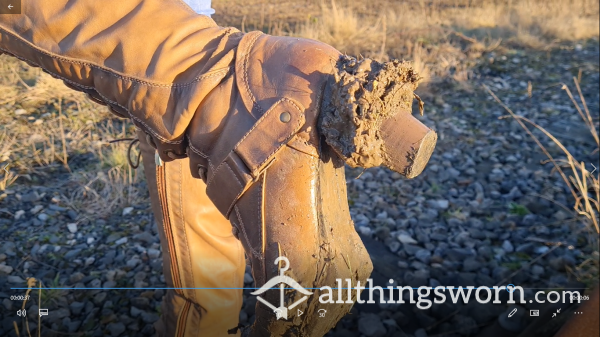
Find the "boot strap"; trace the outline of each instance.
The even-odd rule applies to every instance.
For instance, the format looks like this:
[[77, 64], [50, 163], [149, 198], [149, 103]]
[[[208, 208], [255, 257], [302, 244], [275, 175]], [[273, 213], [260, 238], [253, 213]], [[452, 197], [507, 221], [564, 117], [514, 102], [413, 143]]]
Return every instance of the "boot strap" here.
[[304, 110], [300, 104], [288, 98], [282, 98], [270, 107], [255, 124], [241, 139], [227, 156], [216, 168], [207, 181], [207, 194], [221, 212], [228, 218], [236, 202], [243, 194], [257, 179], [275, 159], [277, 153], [300, 129], [305, 123]]

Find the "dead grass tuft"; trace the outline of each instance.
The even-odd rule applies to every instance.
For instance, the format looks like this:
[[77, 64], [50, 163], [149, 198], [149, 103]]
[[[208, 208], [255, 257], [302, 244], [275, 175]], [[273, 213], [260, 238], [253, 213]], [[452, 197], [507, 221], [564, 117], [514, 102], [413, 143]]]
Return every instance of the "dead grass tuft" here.
[[333, 46], [342, 52], [354, 56], [361, 55], [383, 61], [393, 58], [412, 61], [426, 80], [450, 79], [463, 84], [471, 78], [474, 62], [482, 53], [502, 46], [514, 44], [541, 49], [546, 49], [565, 41], [583, 40], [600, 36], [599, 19], [599, 3], [594, 0], [485, 0], [481, 1], [459, 0], [424, 1], [420, 0], [399, 1], [377, 0], [366, 2], [356, 2], [344, 0], [289, 2], [277, 0], [266, 3], [262, 0], [233, 0], [212, 5], [218, 10], [215, 18], [219, 24], [239, 26], [242, 21], [245, 32], [256, 29], [272, 34], [296, 36], [320, 40]]
[[84, 211], [91, 216], [96, 217], [106, 217], [114, 213], [119, 209], [125, 206], [140, 202], [144, 194], [139, 191], [135, 184], [138, 180], [138, 172], [127, 166], [123, 167], [116, 166], [110, 169], [106, 172], [102, 171], [92, 172], [77, 172], [71, 176], [71, 181], [76, 187], [71, 194], [67, 195], [65, 202], [71, 207]]
[[[584, 223], [589, 231], [588, 243], [592, 250], [591, 256], [578, 266], [570, 270], [579, 280], [589, 285], [597, 285], [599, 275], [598, 242], [600, 205], [600, 172], [593, 174], [589, 171], [584, 162], [577, 160], [557, 138], [544, 128], [527, 118], [517, 115], [496, 96], [485, 84], [484, 88], [519, 124], [536, 143], [547, 157], [561, 177], [573, 196], [574, 203], [573, 208], [578, 216], [580, 221]], [[596, 144], [595, 154], [599, 152], [600, 144], [597, 127], [589, 110], [581, 90], [579, 80], [574, 76], [573, 81], [577, 91], [581, 105], [577, 102], [566, 83], [562, 86], [584, 122]], [[540, 131], [550, 139], [551, 143], [558, 147], [567, 158], [555, 159], [540, 140], [533, 134], [528, 125]]]

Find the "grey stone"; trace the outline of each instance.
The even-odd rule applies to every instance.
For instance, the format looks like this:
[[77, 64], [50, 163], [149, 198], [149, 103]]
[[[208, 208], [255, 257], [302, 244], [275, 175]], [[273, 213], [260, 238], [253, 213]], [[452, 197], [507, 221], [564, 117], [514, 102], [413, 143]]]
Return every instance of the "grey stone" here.
[[138, 308], [148, 308], [150, 304], [150, 300], [148, 298], [139, 296], [131, 299], [131, 305], [132, 305]]
[[407, 234], [399, 234], [397, 237], [397, 238], [401, 243], [406, 244], [417, 244], [418, 242], [412, 238], [412, 237]]
[[100, 292], [94, 296], [93, 300], [96, 305], [102, 305], [105, 300], [107, 296], [107, 293], [105, 292]]
[[502, 244], [502, 248], [505, 252], [510, 253], [514, 251], [514, 248], [511, 242], [507, 240], [504, 240]]
[[30, 213], [35, 214], [36, 214], [41, 211], [44, 207], [41, 205], [38, 205], [34, 206], [31, 210], [30, 208]]
[[150, 247], [147, 251], [147, 254], [150, 259], [158, 259], [156, 258], [160, 257], [160, 250], [151, 248]]
[[141, 315], [142, 312], [143, 311], [134, 306], [131, 306], [130, 309], [130, 315], [133, 317], [137, 317]]
[[151, 234], [147, 232], [141, 232], [143, 233], [135, 234], [133, 237], [134, 240], [145, 242], [145, 243], [150, 244], [156, 242], [156, 240], [157, 238]]
[[132, 213], [134, 209], [133, 207], [128, 207], [124, 208], [122, 212], [122, 216], [126, 216]]
[[19, 283], [24, 283], [25, 281], [20, 276], [10, 275], [8, 276], [7, 277], [7, 281], [10, 283], [18, 284]]
[[59, 308], [55, 310], [52, 310], [52, 317], [55, 318], [61, 319], [67, 317], [71, 315], [69, 309], [65, 308]]
[[77, 223], [68, 223], [67, 226], [68, 231], [71, 233], [77, 233], [78, 230]]
[[121, 235], [118, 233], [112, 233], [107, 237], [106, 242], [107, 243], [111, 243], [116, 241], [121, 238]]
[[83, 273], [79, 272], [75, 272], [69, 276], [69, 280], [71, 284], [74, 284], [81, 281], [85, 276]]
[[73, 333], [77, 331], [80, 327], [82, 322], [79, 320], [72, 321], [68, 320], [70, 321], [66, 324], [62, 324], [66, 326], [69, 333]]
[[126, 328], [125, 325], [123, 323], [119, 322], [115, 323], [109, 323], [106, 327], [106, 329], [110, 332], [111, 336], [116, 337], [114, 336], [119, 336], [124, 333]]
[[74, 249], [72, 250], [71, 250], [64, 255], [64, 259], [69, 260], [79, 257], [80, 252], [81, 254], [81, 249]]
[[464, 260], [463, 265], [463, 271], [468, 272], [476, 271], [481, 268], [482, 265], [474, 258], [468, 258]]
[[12, 273], [13, 269], [14, 268], [10, 266], [5, 264], [0, 264], [0, 273], [8, 274]]
[[157, 314], [146, 312], [142, 312], [141, 316], [143, 321], [148, 324], [150, 324], [156, 322], [159, 318]]
[[546, 246], [540, 246], [536, 248], [535, 247], [534, 252], [537, 254], [543, 254], [549, 251], [550, 248]]
[[76, 301], [75, 301], [69, 304], [69, 306], [70, 310], [73, 315], [78, 316], [80, 315], [84, 307], [84, 303]]
[[118, 238], [115, 242], [114, 241], [115, 245], [120, 245], [124, 244], [128, 242], [128, 238], [127, 237], [123, 237], [119, 239]]
[[414, 337], [428, 337], [428, 335], [425, 329], [421, 328], [418, 328], [414, 333]]
[[428, 250], [424, 249], [420, 249], [416, 251], [414, 255], [416, 259], [417, 259], [423, 263], [425, 264], [429, 264], [430, 262], [431, 256], [431, 252]]
[[399, 242], [395, 241], [392, 241], [387, 244], [387, 245], [391, 252], [396, 253], [399, 249], [401, 245]]
[[21, 196], [21, 201], [24, 202], [35, 202], [39, 200], [40, 200], [40, 196], [36, 191], [32, 191], [32, 192], [25, 194]]
[[76, 220], [78, 218], [78, 214], [74, 211], [73, 210], [69, 210], [68, 209], [67, 214], [71, 220]]
[[574, 258], [569, 255], [565, 255], [563, 256], [557, 257], [550, 260], [548, 264], [554, 269], [558, 271], [565, 271], [567, 267], [571, 267], [571, 266], [575, 265], [576, 262]]
[[413, 256], [411, 255], [417, 254], [415, 253], [423, 248], [420, 247], [415, 245], [409, 244], [404, 244], [403, 247], [404, 250], [407, 254]]
[[361, 333], [368, 337], [383, 337], [387, 331], [381, 320], [379, 316], [375, 314], [366, 314], [360, 318], [359, 317], [358, 324], [358, 328]]
[[531, 267], [531, 273], [534, 275], [540, 276], [540, 275], [544, 274], [545, 271], [543, 267], [539, 265], [535, 264]]
[[449, 201], [444, 199], [439, 199], [441, 200], [429, 200], [428, 202], [428, 206], [439, 210], [444, 210], [448, 209], [449, 205]]

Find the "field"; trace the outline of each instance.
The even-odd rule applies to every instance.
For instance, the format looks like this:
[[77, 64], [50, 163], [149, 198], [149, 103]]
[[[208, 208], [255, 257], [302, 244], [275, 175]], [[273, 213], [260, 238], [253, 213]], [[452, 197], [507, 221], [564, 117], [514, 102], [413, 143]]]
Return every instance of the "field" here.
[[[334, 1], [213, 1], [215, 21], [222, 26], [234, 26], [243, 31], [261, 30], [268, 34], [304, 37], [321, 40], [350, 55], [363, 55], [383, 62], [394, 58], [412, 61], [425, 80], [418, 92], [425, 102], [425, 115], [420, 119], [439, 133], [438, 145], [426, 171], [414, 180], [405, 180], [385, 169], [346, 170], [352, 217], [375, 261], [377, 277], [396, 279], [399, 285], [499, 285], [511, 283], [534, 288], [589, 288], [598, 283], [598, 170], [590, 174], [598, 165], [599, 68], [599, 3], [594, 0], [542, 0]], [[15, 320], [21, 335], [37, 334], [38, 319], [17, 320], [14, 314], [21, 302], [9, 301], [10, 287], [24, 287], [27, 277], [36, 277], [46, 287], [61, 287], [102, 285], [164, 287], [160, 246], [151, 213], [142, 167], [133, 170], [127, 162], [128, 141], [110, 141], [135, 137], [132, 123], [120, 119], [43, 72], [5, 55], [0, 56], [0, 167], [8, 170], [0, 173], [0, 335], [13, 333]], [[31, 313], [45, 307], [56, 313], [44, 319], [43, 336], [65, 333], [81, 336], [111, 335], [116, 336], [152, 335], [163, 291], [35, 291], [26, 306]], [[416, 310], [413, 305], [374, 309], [357, 306], [330, 335], [353, 336], [359, 331], [366, 336], [484, 336], [507, 307], [468, 304]], [[255, 298], [248, 297], [240, 317], [244, 324], [253, 320]], [[521, 324], [521, 331], [532, 322], [527, 316]], [[556, 330], [564, 320], [544, 326]], [[530, 127], [531, 135], [520, 124]]]

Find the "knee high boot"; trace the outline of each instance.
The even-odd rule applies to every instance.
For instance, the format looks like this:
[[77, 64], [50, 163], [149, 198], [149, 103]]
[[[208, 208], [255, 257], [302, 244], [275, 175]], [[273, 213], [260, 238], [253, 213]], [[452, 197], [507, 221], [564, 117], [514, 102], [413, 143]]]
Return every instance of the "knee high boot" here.
[[[192, 221], [202, 209], [184, 207], [208, 198], [222, 215], [230, 221], [251, 263], [257, 288], [284, 274], [305, 289], [338, 286], [336, 279], [349, 279], [354, 287], [359, 281], [364, 284], [372, 269], [371, 261], [353, 226], [348, 208], [342, 156], [355, 156], [353, 147], [336, 154], [323, 139], [319, 122], [326, 84], [333, 81], [341, 54], [332, 47], [314, 40], [271, 36], [258, 32], [242, 33], [234, 28], [219, 27], [208, 17], [196, 14], [180, 0], [54, 0], [50, 1], [23, 1], [21, 15], [0, 15], [0, 53], [7, 53], [43, 69], [73, 89], [82, 91], [121, 117], [130, 118], [164, 164], [156, 168], [156, 193], [167, 197], [153, 197], [165, 234], [163, 247], [168, 247], [170, 280], [175, 288], [183, 288], [209, 273], [206, 266], [219, 270], [209, 258], [195, 264], [203, 252], [218, 235], [208, 235]], [[342, 304], [320, 304], [318, 291], [303, 299], [303, 293], [268, 290], [256, 306], [256, 322], [245, 332], [251, 336], [323, 336], [351, 309], [356, 293]], [[392, 111], [381, 136], [391, 138], [378, 146], [389, 162], [419, 161], [414, 152], [419, 145], [406, 136], [415, 124], [424, 132], [430, 131], [408, 113]], [[209, 306], [213, 295], [203, 298], [201, 292], [179, 289], [180, 296], [168, 295], [166, 309], [164, 323], [170, 325], [174, 317], [202, 322], [202, 306]], [[381, 82], [378, 88], [396, 98], [395, 84]], [[306, 315], [290, 317], [284, 308], [300, 308]], [[411, 107], [413, 95], [402, 95], [402, 106]], [[416, 173], [397, 166], [397, 172], [413, 177]], [[314, 313], [321, 309], [327, 310], [327, 317], [322, 319]], [[195, 186], [192, 198], [186, 197], [187, 186]], [[355, 95], [344, 96], [350, 106]], [[145, 163], [151, 161], [152, 155], [145, 155]], [[199, 181], [192, 185], [190, 176]], [[341, 129], [329, 134], [346, 132]]]
[[231, 224], [214, 206], [206, 195], [204, 181], [190, 177], [188, 159], [182, 159], [169, 162], [155, 161], [155, 150], [146, 141], [145, 134], [140, 132], [139, 136], [144, 168], [162, 249], [164, 274], [167, 287], [176, 289], [167, 291], [162, 303], [162, 316], [156, 324], [157, 336], [168, 337], [214, 336], [218, 337], [234, 336], [227, 333], [229, 329], [237, 328], [239, 315], [242, 304], [242, 291], [245, 267], [245, 259], [243, 249], [239, 241], [233, 236]]

